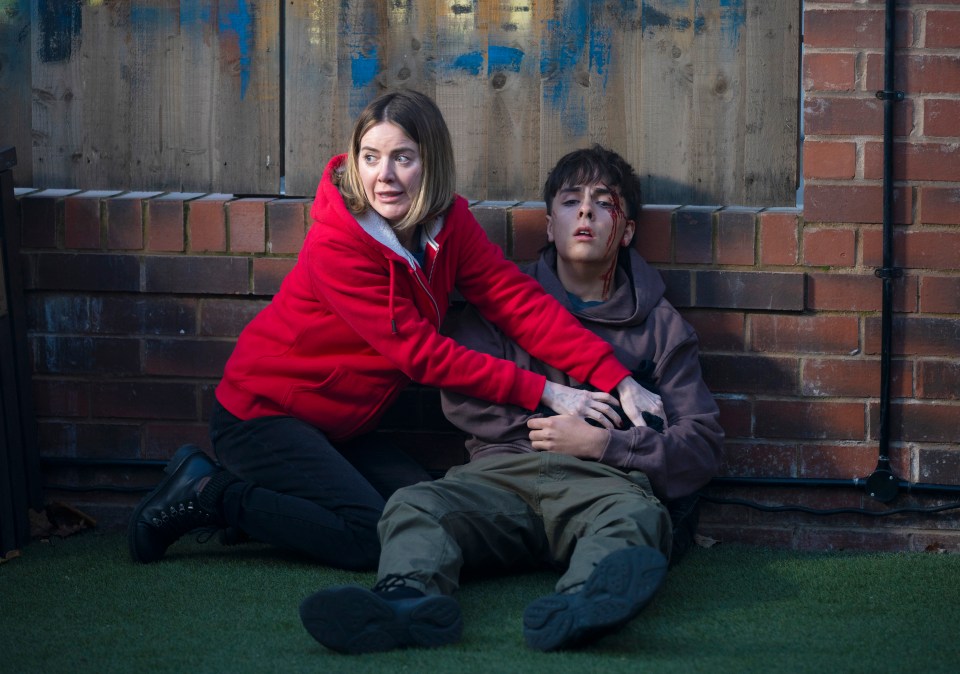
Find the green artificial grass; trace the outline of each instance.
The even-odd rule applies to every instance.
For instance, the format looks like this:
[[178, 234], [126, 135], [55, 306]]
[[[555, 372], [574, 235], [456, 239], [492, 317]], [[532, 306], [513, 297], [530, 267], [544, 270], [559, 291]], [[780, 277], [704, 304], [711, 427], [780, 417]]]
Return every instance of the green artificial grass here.
[[543, 654], [525, 648], [520, 628], [523, 609], [533, 598], [552, 592], [556, 574], [546, 572], [466, 582], [459, 595], [466, 625], [462, 642], [450, 647], [357, 656], [341, 656], [318, 645], [301, 627], [296, 608], [303, 597], [321, 588], [348, 583], [370, 586], [374, 575], [327, 569], [257, 544], [226, 548], [215, 542], [178, 541], [161, 562], [145, 566], [130, 562], [123, 535], [88, 532], [71, 538], [31, 543], [18, 558], [0, 566], [0, 672], [105, 672], [444, 672], [655, 673], [790, 672], [960, 672], [960, 555], [926, 554], [803, 553], [730, 545], [694, 549], [670, 574], [656, 600], [622, 631], [580, 651]]

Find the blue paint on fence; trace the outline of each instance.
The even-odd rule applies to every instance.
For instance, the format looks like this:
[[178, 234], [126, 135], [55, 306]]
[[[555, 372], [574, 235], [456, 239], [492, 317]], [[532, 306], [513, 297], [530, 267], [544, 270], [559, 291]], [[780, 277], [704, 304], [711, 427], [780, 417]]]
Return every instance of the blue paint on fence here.
[[181, 0], [180, 5], [180, 22], [181, 26], [195, 26], [199, 24], [206, 24], [210, 22], [211, 12], [211, 5], [210, 0]]
[[484, 61], [484, 57], [481, 52], [477, 51], [468, 53], [462, 54], [455, 59], [451, 67], [457, 70], [461, 70], [475, 76], [480, 74]]
[[[241, 91], [241, 101], [244, 97], [250, 80], [253, 47], [255, 43], [254, 16], [250, 3], [246, 0], [236, 0], [232, 2], [225, 2], [221, 0], [221, 8], [219, 18], [219, 29], [222, 34], [234, 33], [238, 42]], [[228, 10], [224, 5], [231, 5]]]
[[58, 62], [70, 60], [75, 40], [79, 46], [82, 30], [82, 0], [37, 0], [39, 45], [38, 56], [42, 62]]
[[506, 71], [519, 72], [524, 55], [523, 51], [517, 48], [495, 45], [488, 46], [488, 74], [500, 71]]
[[377, 51], [375, 46], [371, 46], [368, 50], [368, 53], [357, 53], [351, 56], [351, 80], [353, 88], [363, 88], [373, 83], [379, 71], [379, 60]]

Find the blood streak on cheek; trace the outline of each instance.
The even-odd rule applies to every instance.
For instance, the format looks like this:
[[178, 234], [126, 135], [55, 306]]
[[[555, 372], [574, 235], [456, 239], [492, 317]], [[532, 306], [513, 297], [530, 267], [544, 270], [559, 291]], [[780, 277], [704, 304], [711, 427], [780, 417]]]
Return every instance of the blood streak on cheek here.
[[[619, 237], [617, 235], [620, 223], [625, 220], [625, 215], [622, 208], [622, 203], [620, 197], [614, 190], [610, 189], [609, 191], [613, 204], [613, 208], [611, 209], [612, 225], [608, 238], [605, 245], [605, 254], [610, 253], [614, 248]], [[603, 295], [604, 299], [608, 299], [609, 297], [615, 273], [617, 260], [615, 256], [611, 261], [610, 266], [602, 275], [603, 289]]]

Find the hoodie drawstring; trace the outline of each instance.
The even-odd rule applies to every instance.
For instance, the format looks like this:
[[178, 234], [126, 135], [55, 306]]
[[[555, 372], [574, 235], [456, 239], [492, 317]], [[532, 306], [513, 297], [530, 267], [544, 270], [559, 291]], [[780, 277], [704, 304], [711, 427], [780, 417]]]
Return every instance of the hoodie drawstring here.
[[395, 274], [394, 270], [396, 262], [392, 258], [389, 262], [389, 277], [390, 275], [388, 305], [391, 324], [391, 331], [394, 335], [398, 334], [394, 312], [395, 279]]

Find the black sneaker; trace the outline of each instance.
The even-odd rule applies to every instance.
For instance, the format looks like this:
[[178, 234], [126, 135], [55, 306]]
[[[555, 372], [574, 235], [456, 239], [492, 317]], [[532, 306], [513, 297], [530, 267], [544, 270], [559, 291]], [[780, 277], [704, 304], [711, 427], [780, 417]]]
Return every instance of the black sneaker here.
[[616, 551], [603, 558], [597, 565], [579, 592], [567, 594], [554, 594], [539, 598], [525, 608], [523, 620], [523, 631], [528, 646], [539, 651], [550, 651], [584, 645], [621, 628], [647, 605], [661, 585], [667, 572], [668, 560], [658, 551], [651, 547], [639, 546]]
[[462, 633], [462, 617], [459, 605], [452, 597], [444, 595], [426, 595], [403, 584], [398, 576], [388, 576], [371, 590], [355, 586], [346, 586], [320, 591], [304, 599], [299, 608], [301, 620], [305, 628], [319, 643], [337, 652], [351, 654], [380, 652], [407, 647], [436, 647], [458, 642]]
[[130, 552], [134, 561], [148, 563], [161, 559], [170, 545], [185, 534], [196, 529], [226, 526], [218, 514], [202, 508], [198, 500], [199, 489], [208, 478], [222, 471], [196, 445], [184, 445], [175, 454], [164, 470], [167, 475], [154, 490], [143, 499], [132, 515], [128, 529], [128, 540]]

